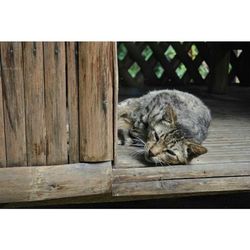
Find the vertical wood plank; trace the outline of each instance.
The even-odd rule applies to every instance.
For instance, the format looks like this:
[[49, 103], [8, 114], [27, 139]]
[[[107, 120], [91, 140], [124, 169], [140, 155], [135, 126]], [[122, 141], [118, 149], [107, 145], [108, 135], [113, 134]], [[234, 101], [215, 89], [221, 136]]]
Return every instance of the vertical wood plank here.
[[229, 49], [223, 47], [223, 44], [217, 43], [213, 43], [211, 46], [210, 70], [211, 71], [210, 75], [209, 91], [212, 93], [218, 94], [222, 94], [226, 93], [228, 86], [229, 77], [228, 76], [228, 71], [230, 59], [230, 53], [231, 53]]
[[25, 126], [25, 111], [24, 94], [23, 69], [22, 46], [20, 42], [10, 42], [6, 43], [1, 43], [1, 53], [2, 75], [2, 86], [3, 98], [4, 114], [5, 126], [6, 148], [6, 154], [7, 166], [20, 166], [27, 165], [26, 145]]
[[117, 122], [118, 116], [117, 118], [118, 110], [117, 112], [118, 106], [118, 101], [119, 83], [118, 67], [117, 50], [117, 43], [113, 43], [113, 84], [113, 130], [114, 140], [113, 144], [114, 158], [114, 165], [118, 164], [117, 163], [117, 145], [118, 141], [117, 134], [118, 129], [117, 126]]
[[5, 137], [4, 122], [3, 105], [2, 87], [2, 79], [1, 81], [2, 76], [1, 71], [1, 66], [0, 69], [0, 168], [2, 167], [6, 167], [6, 158], [5, 141]]
[[41, 42], [37, 43], [33, 42], [24, 42], [23, 45], [24, 76], [24, 80], [26, 112], [26, 127], [27, 135], [26, 133], [27, 145], [27, 161], [28, 165], [46, 165], [46, 130], [45, 126], [44, 85], [43, 58], [43, 47]]
[[45, 81], [45, 106], [46, 128], [47, 145], [46, 146], [47, 154], [46, 152], [47, 160], [47, 164], [63, 164], [68, 162], [67, 147], [67, 134], [66, 111], [66, 86], [65, 63], [65, 44], [61, 42], [45, 42], [44, 45], [44, 59]]
[[113, 160], [113, 62], [112, 43], [108, 42], [84, 42], [79, 44], [79, 87], [80, 121], [80, 161], [96, 162], [101, 161]]
[[68, 152], [69, 156], [69, 163], [75, 163], [79, 162], [79, 130], [78, 107], [78, 95], [79, 91], [78, 72], [78, 44], [75, 42], [69, 42], [66, 44], [67, 54], [67, 77], [68, 109], [69, 132], [69, 148]]

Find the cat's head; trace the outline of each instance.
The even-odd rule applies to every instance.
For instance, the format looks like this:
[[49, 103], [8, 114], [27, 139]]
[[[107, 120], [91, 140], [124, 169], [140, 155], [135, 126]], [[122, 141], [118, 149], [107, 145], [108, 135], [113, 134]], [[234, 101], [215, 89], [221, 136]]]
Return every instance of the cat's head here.
[[164, 165], [186, 164], [190, 162], [194, 158], [207, 152], [207, 149], [203, 146], [191, 140], [186, 139], [178, 128], [177, 123], [177, 117], [174, 111], [171, 106], [167, 106], [165, 115], [164, 115], [162, 120], [158, 121], [152, 128], [148, 128], [148, 136], [147, 141], [145, 147], [145, 158], [148, 162], [152, 162], [157, 164]]

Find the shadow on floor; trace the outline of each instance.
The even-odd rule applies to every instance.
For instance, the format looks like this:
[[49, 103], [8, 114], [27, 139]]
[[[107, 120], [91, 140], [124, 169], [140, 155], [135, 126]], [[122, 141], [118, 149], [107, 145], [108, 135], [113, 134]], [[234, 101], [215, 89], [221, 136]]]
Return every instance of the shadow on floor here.
[[243, 193], [239, 194], [229, 194], [223, 195], [203, 196], [189, 197], [181, 198], [177, 198], [159, 199], [138, 201], [122, 202], [113, 203], [91, 204], [83, 204], [61, 205], [57, 205], [42, 207], [38, 208], [60, 208], [64, 209], [69, 208], [92, 208], [96, 209], [101, 208], [118, 208], [116, 209], [125, 208], [135, 209], [138, 208], [149, 208], [153, 209], [176, 208], [180, 209], [181, 208], [250, 208], [250, 193]]

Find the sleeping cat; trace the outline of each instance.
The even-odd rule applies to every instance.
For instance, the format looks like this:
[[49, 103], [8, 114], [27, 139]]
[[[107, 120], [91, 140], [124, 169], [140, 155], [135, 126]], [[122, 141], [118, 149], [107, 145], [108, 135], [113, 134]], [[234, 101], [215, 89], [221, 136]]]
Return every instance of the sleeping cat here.
[[123, 101], [118, 104], [118, 130], [119, 144], [128, 145], [143, 146], [142, 154], [143, 152], [146, 161], [156, 164], [166, 165], [181, 164], [188, 164], [194, 158], [207, 152], [207, 149], [200, 144], [206, 139], [211, 119], [210, 111], [201, 100], [191, 94], [175, 90], [161, 90], [159, 91], [153, 91], [139, 98], [130, 98]]

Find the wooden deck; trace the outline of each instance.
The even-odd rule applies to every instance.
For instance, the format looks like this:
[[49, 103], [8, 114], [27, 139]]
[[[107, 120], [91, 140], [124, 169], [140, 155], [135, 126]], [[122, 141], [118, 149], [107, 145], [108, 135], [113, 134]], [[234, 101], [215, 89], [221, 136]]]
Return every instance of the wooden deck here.
[[112, 169], [111, 162], [100, 164], [88, 164], [84, 163], [58, 166], [4, 168], [0, 169], [0, 183], [3, 187], [0, 192], [0, 203], [7, 203], [0, 206], [5, 207], [22, 207], [58, 204], [129, 201], [134, 200], [209, 194], [250, 191], [250, 89], [238, 89], [232, 90], [228, 96], [213, 96], [203, 93], [197, 93], [211, 109], [213, 118], [208, 137], [204, 144], [208, 149], [208, 153], [196, 159], [189, 165], [168, 166], [164, 167], [146, 165], [141, 161], [132, 156], [134, 148], [130, 147], [118, 146], [118, 161]]
[[209, 135], [204, 144], [208, 149], [208, 153], [192, 161], [191, 165], [184, 165], [160, 167], [146, 165], [143, 160], [133, 157], [134, 147], [118, 146], [118, 162], [113, 172], [113, 186], [112, 190], [114, 196], [155, 195], [191, 194], [196, 193], [209, 193], [227, 191], [250, 190], [250, 112], [248, 95], [244, 91], [239, 95], [232, 91], [229, 96], [212, 96], [206, 95], [202, 98], [206, 104], [211, 108], [213, 120], [209, 131]]

